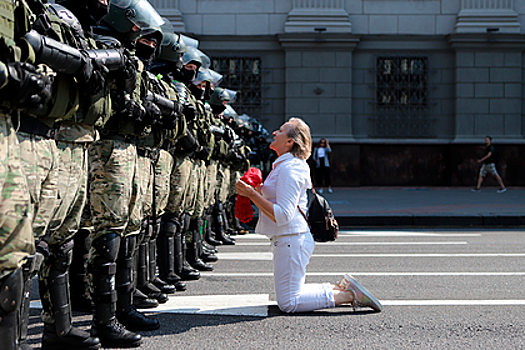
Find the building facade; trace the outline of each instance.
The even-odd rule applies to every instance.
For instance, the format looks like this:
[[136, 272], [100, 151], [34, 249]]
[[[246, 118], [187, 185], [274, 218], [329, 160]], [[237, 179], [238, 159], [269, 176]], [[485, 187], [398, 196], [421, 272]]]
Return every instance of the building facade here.
[[258, 118], [268, 130], [273, 130], [290, 116], [300, 116], [310, 125], [314, 139], [328, 138], [333, 146], [332, 160], [335, 186], [375, 185], [470, 186], [474, 184], [479, 167], [475, 161], [483, 155], [483, 143], [486, 135], [491, 135], [502, 159], [498, 167], [507, 185], [525, 185], [525, 110], [524, 99], [525, 1], [521, 0], [150, 0], [160, 13], [171, 20], [177, 30], [199, 39], [201, 48], [212, 58], [213, 68], [226, 76], [225, 85], [242, 90], [236, 110]]

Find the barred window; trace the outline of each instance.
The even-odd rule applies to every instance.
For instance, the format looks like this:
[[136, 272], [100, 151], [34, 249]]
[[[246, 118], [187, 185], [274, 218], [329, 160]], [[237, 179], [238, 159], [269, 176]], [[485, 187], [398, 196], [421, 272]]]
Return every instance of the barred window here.
[[231, 57], [212, 57], [212, 69], [218, 72], [224, 76], [221, 86], [236, 91], [240, 91], [236, 98], [236, 102], [232, 105], [239, 114], [246, 114], [253, 117], [260, 117], [262, 104], [262, 84], [261, 59], [258, 57]]
[[376, 110], [374, 121], [376, 137], [430, 137], [429, 130], [430, 120], [428, 116], [428, 57], [414, 56], [378, 56], [376, 63]]

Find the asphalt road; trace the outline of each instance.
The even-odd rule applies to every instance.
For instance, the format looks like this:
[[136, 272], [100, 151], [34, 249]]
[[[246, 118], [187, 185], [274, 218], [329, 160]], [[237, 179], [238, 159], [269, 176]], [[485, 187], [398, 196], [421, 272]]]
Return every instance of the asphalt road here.
[[[201, 280], [188, 283], [188, 291], [176, 294], [164, 307], [165, 311], [153, 311], [163, 324], [157, 332], [143, 332], [143, 349], [503, 349], [525, 349], [525, 296], [523, 290], [525, 283], [525, 230], [441, 230], [386, 229], [344, 231], [337, 242], [318, 244], [307, 270], [307, 283], [336, 282], [345, 272], [352, 274], [384, 304], [382, 313], [373, 313], [366, 309], [354, 311], [350, 306], [302, 314], [288, 315], [280, 313], [274, 303], [271, 254], [268, 239], [255, 235], [238, 236], [236, 246], [221, 247], [215, 271], [203, 274]], [[30, 342], [35, 348], [39, 348], [39, 333], [41, 329], [36, 308], [32, 313], [30, 329]], [[88, 330], [91, 316], [76, 314], [75, 324]], [[260, 297], [269, 297], [269, 302], [257, 303]], [[242, 308], [251, 302], [258, 307]], [[210, 300], [220, 301], [215, 306]]]

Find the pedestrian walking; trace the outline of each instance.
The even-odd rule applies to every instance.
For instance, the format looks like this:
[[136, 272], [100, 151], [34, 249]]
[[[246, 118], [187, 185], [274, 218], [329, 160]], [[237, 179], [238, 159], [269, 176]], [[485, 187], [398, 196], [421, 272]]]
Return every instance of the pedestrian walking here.
[[315, 147], [313, 154], [313, 159], [315, 162], [316, 169], [315, 170], [316, 186], [319, 187], [318, 193], [323, 193], [323, 186], [327, 187], [328, 192], [332, 193], [333, 191], [331, 187], [331, 178], [329, 156], [331, 150], [328, 139], [321, 139], [317, 147]]
[[273, 252], [275, 290], [278, 306], [283, 312], [290, 313], [312, 311], [318, 309], [332, 308], [342, 304], [370, 307], [376, 311], [382, 311], [382, 305], [350, 275], [346, 275], [338, 285], [322, 284], [305, 284], [306, 267], [314, 250], [315, 244], [306, 221], [300, 212], [307, 210], [307, 189], [311, 189], [310, 170], [305, 160], [310, 156], [311, 142], [310, 129], [306, 123], [298, 118], [292, 118], [273, 133], [274, 138], [269, 147], [276, 152], [278, 157], [273, 164], [273, 169], [262, 185], [255, 188], [240, 180], [236, 185], [238, 194], [249, 198], [261, 211], [255, 231], [270, 238]]
[[485, 154], [482, 158], [477, 160], [477, 163], [483, 163], [482, 167], [481, 167], [476, 187], [472, 191], [476, 192], [481, 191], [481, 186], [487, 174], [489, 174], [494, 177], [500, 186], [500, 188], [496, 191], [499, 193], [503, 193], [507, 190], [501, 178], [496, 169], [497, 157], [497, 152], [495, 148], [492, 144], [492, 136], [486, 136], [485, 141]]

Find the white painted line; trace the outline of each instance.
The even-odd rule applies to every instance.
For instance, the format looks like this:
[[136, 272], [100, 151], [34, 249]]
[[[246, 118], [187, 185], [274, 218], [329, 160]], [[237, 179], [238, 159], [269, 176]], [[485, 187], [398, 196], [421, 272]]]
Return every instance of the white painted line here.
[[[360, 272], [345, 271], [341, 272], [307, 272], [306, 276], [342, 276], [346, 273], [349, 273], [354, 276], [432, 276], [439, 276], [437, 277], [445, 276], [525, 276], [525, 272]], [[201, 272], [201, 275], [206, 276], [233, 277], [272, 277], [274, 273], [268, 273], [264, 272], [260, 273], [225, 273], [205, 272]]]
[[[337, 241], [333, 242], [316, 242], [316, 245], [325, 246], [366, 246], [389, 245], [466, 245], [469, 243], [465, 241], [461, 241], [425, 242], [346, 242]], [[236, 246], [269, 246], [270, 242], [262, 242], [260, 243], [236, 243]]]
[[383, 306], [492, 306], [515, 305], [525, 305], [525, 300], [379, 300]]
[[237, 241], [245, 239], [251, 240], [252, 239], [268, 240], [269, 242], [269, 238], [267, 236], [259, 234], [251, 233], [250, 234], [234, 236], [236, 240]]
[[476, 234], [462, 233], [458, 234], [452, 233], [432, 233], [428, 232], [408, 231], [397, 231], [344, 231], [339, 233], [340, 235], [347, 236], [363, 236], [374, 237], [372, 236], [381, 237], [394, 237], [411, 236], [415, 236], [452, 237], [478, 237], [482, 234]]
[[367, 257], [384, 258], [386, 257], [391, 258], [409, 257], [410, 258], [431, 257], [429, 258], [442, 257], [524, 257], [525, 253], [454, 253], [451, 254], [447, 253], [430, 253], [422, 254], [416, 253], [418, 254], [313, 254], [312, 257], [316, 257], [325, 258], [329, 257], [332, 258], [363, 258]]
[[[484, 257], [498, 257], [502, 258], [519, 257], [525, 257], [525, 253], [428, 253], [400, 254], [378, 253], [374, 253], [372, 254], [313, 254], [311, 258], [441, 258], [446, 257], [461, 258]], [[271, 252], [240, 252], [238, 253], [217, 253], [219, 260], [237, 260], [270, 261], [274, 258]]]

